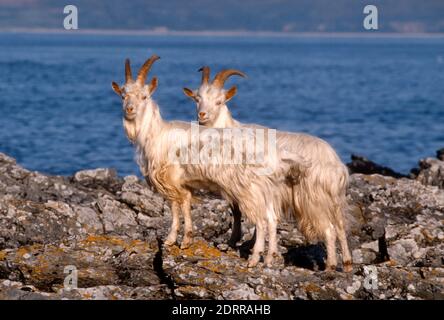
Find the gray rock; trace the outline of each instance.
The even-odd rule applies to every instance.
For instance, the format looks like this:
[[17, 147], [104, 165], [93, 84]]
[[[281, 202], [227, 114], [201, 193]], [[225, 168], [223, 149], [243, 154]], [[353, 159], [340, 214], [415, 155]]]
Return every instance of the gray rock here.
[[[349, 238], [355, 264], [353, 273], [323, 272], [325, 253], [323, 245], [307, 243], [292, 221], [281, 221], [278, 231], [280, 250], [284, 257], [270, 269], [261, 264], [251, 270], [246, 266], [254, 228], [247, 220], [243, 222], [244, 239], [234, 251], [227, 244], [231, 232], [232, 214], [227, 202], [211, 194], [199, 194], [200, 201], [192, 206], [195, 240], [190, 248], [182, 250], [176, 246], [164, 248], [161, 243], [168, 232], [171, 216], [168, 204], [142, 180], [134, 176], [119, 178], [113, 170], [105, 169], [80, 171], [72, 177], [49, 176], [23, 169], [10, 157], [0, 154], [0, 299], [272, 299], [444, 299], [444, 257], [444, 190], [420, 179], [399, 179], [378, 175], [352, 174], [348, 196], [350, 207], [346, 215]], [[78, 289], [64, 286], [66, 266], [77, 268]]]
[[116, 179], [117, 175], [116, 171], [114, 169], [102, 168], [98, 168], [100, 169], [90, 170], [83, 170], [78, 172], [74, 174], [73, 180], [76, 182], [83, 184], [100, 183], [108, 183], [113, 180]]
[[431, 158], [427, 158], [420, 161], [419, 165], [419, 169], [417, 173], [415, 179], [426, 185], [430, 185], [440, 187], [438, 188], [444, 189], [444, 160], [442, 160]]

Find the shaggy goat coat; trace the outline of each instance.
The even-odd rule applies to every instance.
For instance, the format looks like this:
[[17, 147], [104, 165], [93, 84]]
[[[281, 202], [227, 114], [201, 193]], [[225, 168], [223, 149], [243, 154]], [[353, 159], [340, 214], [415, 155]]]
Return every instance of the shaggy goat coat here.
[[[306, 169], [291, 184], [287, 184], [279, 190], [283, 212], [293, 211], [299, 229], [309, 241], [322, 240], [326, 242], [327, 248], [327, 268], [334, 269], [336, 265], [336, 240], [339, 239], [342, 251], [345, 271], [350, 271], [352, 263], [347, 241], [344, 223], [344, 214], [348, 208], [346, 197], [346, 192], [349, 177], [347, 169], [331, 146], [322, 139], [302, 133], [276, 131], [277, 148], [282, 152], [299, 155], [300, 163], [304, 163]], [[196, 92], [185, 88], [184, 93], [197, 102], [199, 119], [203, 118], [203, 124], [213, 128], [266, 128], [253, 124], [244, 124], [233, 119], [228, 107], [222, 102], [229, 100], [236, 92], [235, 86], [226, 92], [222, 87], [224, 82], [231, 74], [246, 76], [241, 72], [233, 69], [221, 71], [212, 83], [209, 82], [209, 67], [204, 67], [199, 70], [203, 71], [202, 84]]]
[[[131, 121], [124, 119], [123, 124], [128, 138], [136, 144], [139, 164], [142, 172], [160, 193], [173, 203], [181, 204], [189, 198], [193, 190], [200, 189], [219, 190], [229, 202], [238, 204], [240, 209], [257, 227], [257, 244], [253, 250], [253, 255], [250, 261], [253, 266], [260, 260], [258, 256], [263, 249], [264, 233], [267, 226], [270, 236], [269, 253], [266, 260], [271, 263], [273, 257], [277, 252], [276, 225], [284, 201], [281, 196], [288, 188], [289, 181], [297, 180], [306, 168], [302, 160], [296, 155], [278, 153], [272, 157], [270, 150], [265, 150], [265, 163], [259, 165], [233, 164], [225, 164], [218, 154], [214, 154], [214, 164], [208, 164], [176, 163], [170, 159], [172, 152], [179, 156], [182, 150], [192, 150], [191, 139], [191, 124], [177, 121], [166, 122], [162, 119], [156, 103], [150, 99], [141, 105], [136, 118]], [[258, 174], [257, 170], [264, 167], [274, 168], [273, 174]], [[199, 134], [199, 151], [206, 145]], [[221, 140], [219, 145], [223, 146], [225, 142]], [[205, 127], [199, 127], [203, 130], [209, 130]]]
[[[324, 240], [324, 232], [327, 227], [341, 225], [343, 220], [343, 211], [347, 210], [346, 192], [349, 177], [347, 169], [331, 146], [322, 139], [303, 133], [276, 131], [277, 146], [280, 151], [296, 154], [300, 157], [300, 162], [305, 164], [304, 173], [297, 178], [291, 186], [294, 204], [294, 212], [299, 229], [309, 241]], [[218, 119], [219, 128], [233, 127], [244, 128], [267, 128], [256, 124], [245, 124], [231, 118], [227, 120]], [[329, 219], [324, 219], [326, 213]], [[285, 206], [289, 203], [284, 201]], [[206, 125], [213, 127], [210, 123]]]

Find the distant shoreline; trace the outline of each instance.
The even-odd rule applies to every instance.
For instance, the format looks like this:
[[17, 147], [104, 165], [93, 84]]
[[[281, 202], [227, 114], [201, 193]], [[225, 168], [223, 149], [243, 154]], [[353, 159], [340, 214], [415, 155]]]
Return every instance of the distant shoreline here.
[[72, 30], [58, 29], [36, 28], [31, 29], [27, 28], [0, 28], [0, 34], [7, 34], [21, 33], [26, 34], [70, 34], [93, 35], [121, 35], [144, 36], [176, 36], [229, 37], [278, 37], [311, 38], [317, 37], [320, 38], [354, 38], [358, 37], [367, 38], [444, 38], [444, 33], [398, 33], [374, 31], [358, 32], [285, 32], [263, 31], [232, 31], [228, 30], [224, 31], [186, 31], [164, 30], [144, 30], [102, 29], [84, 29]]

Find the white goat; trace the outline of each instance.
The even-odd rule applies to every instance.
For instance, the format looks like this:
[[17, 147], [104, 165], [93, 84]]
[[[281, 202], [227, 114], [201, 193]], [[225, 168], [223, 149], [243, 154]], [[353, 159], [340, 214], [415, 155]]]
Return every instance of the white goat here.
[[[352, 270], [352, 260], [348, 246], [344, 224], [343, 212], [347, 209], [346, 192], [348, 181], [348, 173], [347, 169], [331, 146], [319, 138], [300, 133], [284, 132], [277, 131], [277, 142], [278, 148], [295, 153], [310, 163], [310, 167], [286, 192], [281, 193], [285, 204], [291, 203], [299, 228], [308, 240], [322, 240], [326, 242], [327, 252], [326, 270], [335, 270], [337, 265], [336, 252], [336, 242], [338, 237], [341, 246], [343, 263], [343, 270], [347, 272]], [[245, 74], [237, 70], [224, 70], [218, 73], [212, 82], [209, 81], [210, 73], [209, 67], [204, 67], [198, 70], [202, 72], [202, 82], [199, 88], [194, 91], [184, 87], [184, 93], [193, 99], [197, 104], [198, 119], [200, 124], [214, 128], [241, 127], [251, 127], [256, 125], [240, 123], [233, 118], [226, 104], [237, 92], [237, 88], [233, 86], [228, 90], [224, 90], [223, 86], [228, 77], [236, 74], [245, 78]], [[233, 224], [236, 230], [240, 230], [240, 215], [233, 215], [235, 220]], [[285, 198], [285, 193], [289, 198]]]
[[[148, 86], [144, 84], [151, 65], [160, 57], [154, 55], [144, 63], [139, 72], [135, 82], [132, 77], [129, 59], [125, 64], [126, 81], [122, 87], [113, 82], [112, 86], [114, 90], [123, 100], [124, 117], [123, 122], [127, 137], [136, 145], [139, 165], [143, 174], [164, 197], [171, 202], [172, 216], [172, 227], [164, 244], [171, 245], [176, 242], [179, 228], [179, 212], [183, 211], [185, 233], [181, 248], [187, 248], [192, 242], [191, 202], [193, 190], [202, 189], [219, 190], [229, 202], [237, 204], [242, 212], [256, 225], [257, 239], [248, 263], [250, 267], [257, 265], [264, 247], [266, 226], [270, 235], [268, 252], [265, 262], [270, 265], [277, 252], [276, 225], [281, 210], [280, 206], [283, 201], [279, 198], [281, 194], [278, 190], [290, 180], [297, 179], [300, 171], [305, 169], [304, 165], [298, 162], [298, 157], [290, 158], [286, 155], [274, 154], [268, 150], [264, 151], [264, 164], [249, 165], [245, 163], [239, 164], [226, 164], [220, 153], [211, 153], [212, 160], [208, 163], [196, 163], [192, 161], [178, 162], [176, 156], [180, 157], [185, 155], [187, 151], [196, 147], [193, 143], [193, 126], [189, 123], [175, 121], [167, 122], [162, 119], [158, 106], [151, 97], [158, 85], [157, 78], [153, 78]], [[205, 135], [199, 134], [196, 148], [201, 151], [208, 146]], [[196, 126], [202, 131], [212, 130], [222, 137], [226, 129], [211, 129]], [[263, 175], [259, 169], [276, 168], [272, 174]], [[227, 147], [227, 142], [219, 139], [221, 148]], [[234, 154], [233, 145], [229, 144], [229, 154]], [[241, 159], [245, 159], [246, 153], [242, 150]]]

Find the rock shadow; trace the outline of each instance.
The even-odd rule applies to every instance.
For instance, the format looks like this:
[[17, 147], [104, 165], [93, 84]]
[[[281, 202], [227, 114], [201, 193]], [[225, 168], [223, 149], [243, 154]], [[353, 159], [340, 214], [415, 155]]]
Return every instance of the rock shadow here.
[[296, 266], [302, 268], [309, 269], [314, 271], [318, 271], [325, 270], [325, 266], [326, 252], [324, 244], [320, 243], [316, 244], [311, 244], [294, 247], [287, 247], [287, 253], [283, 254], [285, 266]]

